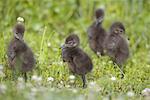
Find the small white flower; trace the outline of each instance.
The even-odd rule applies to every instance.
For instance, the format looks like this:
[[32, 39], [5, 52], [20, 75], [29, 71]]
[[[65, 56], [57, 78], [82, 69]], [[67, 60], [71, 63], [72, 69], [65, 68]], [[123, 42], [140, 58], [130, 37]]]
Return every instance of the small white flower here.
[[18, 77], [18, 81], [21, 82], [23, 82], [24, 79], [22, 77]]
[[77, 89], [72, 89], [72, 90], [73, 93], [77, 93], [78, 92]]
[[101, 56], [101, 53], [99, 52], [96, 53], [98, 54], [96, 55]]
[[0, 93], [5, 93], [6, 89], [7, 89], [6, 85], [2, 84], [0, 84]]
[[33, 75], [32, 78], [33, 81], [40, 82], [42, 79], [42, 77], [38, 77], [37, 75]]
[[0, 71], [3, 71], [3, 66], [4, 65], [0, 64]]
[[113, 81], [116, 81], [116, 77], [111, 77], [112, 82]]
[[49, 41], [47, 44], [48, 47], [51, 47], [51, 43]]
[[134, 96], [134, 92], [130, 91], [128, 91], [127, 94], [128, 97], [133, 97]]
[[75, 81], [75, 76], [74, 75], [70, 75], [69, 78], [70, 79], [70, 83], [74, 83]]
[[60, 81], [60, 84], [63, 84], [63, 81]]
[[63, 62], [61, 61], [59, 61], [59, 65], [63, 65]]
[[142, 95], [145, 96], [150, 96], [150, 88], [146, 88], [142, 91]]
[[18, 17], [17, 20], [19, 22], [24, 22], [24, 18], [20, 17]]
[[38, 76], [34, 75], [32, 76], [32, 80], [37, 80], [38, 78]]
[[70, 75], [69, 78], [70, 80], [74, 80], [75, 78], [75, 76], [74, 75]]
[[96, 82], [90, 82], [89, 85], [89, 87], [94, 87], [96, 84]]
[[74, 80], [70, 80], [70, 83], [74, 83], [76, 81]]
[[54, 78], [53, 77], [49, 77], [48, 76], [47, 81], [52, 82], [54, 81]]
[[66, 85], [66, 88], [70, 88], [70, 85]]
[[114, 62], [110, 61], [107, 63], [111, 64]]

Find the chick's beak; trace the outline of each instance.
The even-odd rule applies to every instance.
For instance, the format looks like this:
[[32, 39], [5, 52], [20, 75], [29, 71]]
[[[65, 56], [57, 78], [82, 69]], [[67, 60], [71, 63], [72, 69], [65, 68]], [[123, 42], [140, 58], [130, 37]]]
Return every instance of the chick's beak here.
[[97, 20], [97, 22], [101, 23], [102, 22], [104, 18], [103, 17], [99, 17]]
[[22, 40], [23, 36], [19, 33], [15, 33], [14, 35], [17, 39]]
[[97, 25], [101, 23], [102, 23], [102, 22], [104, 18], [102, 17], [100, 17], [96, 19], [96, 23]]

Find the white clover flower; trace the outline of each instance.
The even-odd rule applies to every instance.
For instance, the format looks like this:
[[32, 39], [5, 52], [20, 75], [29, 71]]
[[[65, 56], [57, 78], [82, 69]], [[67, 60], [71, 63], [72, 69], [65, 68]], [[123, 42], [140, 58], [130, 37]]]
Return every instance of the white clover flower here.
[[59, 65], [63, 65], [63, 61], [59, 61]]
[[34, 75], [32, 76], [32, 80], [37, 80], [38, 78], [38, 76]]
[[76, 89], [72, 89], [73, 94], [74, 93], [77, 93], [79, 91]]
[[75, 76], [74, 75], [70, 75], [69, 78], [70, 79], [70, 83], [74, 83], [75, 79]]
[[51, 43], [49, 41], [47, 44], [48, 47], [51, 47]]
[[18, 17], [17, 20], [19, 22], [24, 22], [24, 18], [20, 17]]
[[112, 82], [113, 81], [116, 81], [116, 77], [111, 77]]
[[63, 84], [63, 81], [60, 81], [60, 84]]
[[23, 82], [24, 79], [22, 77], [18, 77], [18, 81], [21, 82]]
[[144, 88], [146, 89], [142, 90], [142, 95], [145, 96], [150, 96], [150, 88]]
[[75, 76], [74, 75], [70, 75], [69, 78], [71, 80], [75, 80]]
[[0, 84], [0, 93], [5, 93], [6, 89], [7, 89], [6, 85], [2, 84]]
[[38, 82], [42, 81], [42, 77], [38, 77], [37, 75], [33, 75], [32, 78], [32, 80]]
[[89, 85], [89, 87], [93, 87], [96, 86], [96, 82], [90, 82]]
[[107, 63], [111, 64], [114, 62], [110, 61]]
[[74, 80], [70, 80], [70, 83], [74, 83], [76, 81]]
[[49, 82], [53, 82], [54, 80], [54, 78], [52, 77], [48, 77], [47, 80]]
[[66, 88], [70, 88], [71, 86], [70, 85], [66, 85]]
[[3, 71], [3, 66], [4, 65], [0, 64], [0, 71]]
[[101, 53], [99, 52], [96, 53], [98, 54], [96, 55], [101, 56]]
[[134, 92], [130, 91], [128, 91], [127, 94], [128, 97], [133, 97], [134, 96]]

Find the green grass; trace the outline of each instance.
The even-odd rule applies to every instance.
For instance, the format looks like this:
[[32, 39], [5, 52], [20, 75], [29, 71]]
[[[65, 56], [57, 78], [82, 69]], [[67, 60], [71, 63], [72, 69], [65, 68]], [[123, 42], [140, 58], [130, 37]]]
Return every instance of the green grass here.
[[[0, 0], [0, 13], [1, 11], [0, 20], [0, 64], [2, 64], [4, 68], [3, 71], [5, 75], [0, 77], [0, 100], [19, 100], [28, 99], [51, 100], [96, 100], [107, 99], [111, 96], [114, 100], [119, 99], [127, 99], [140, 100], [145, 98], [141, 94], [142, 90], [146, 88], [150, 88], [150, 38], [149, 34], [150, 24], [150, 1], [148, 0], [41, 0]], [[108, 30], [111, 24], [115, 21], [122, 21], [126, 28], [126, 34], [130, 39], [130, 57], [126, 63], [125, 72], [126, 72], [125, 77], [122, 81], [119, 75], [119, 69], [115, 68], [112, 63], [108, 57], [104, 57], [98, 58], [90, 49], [88, 44], [87, 35], [86, 31], [88, 26], [92, 23], [94, 10], [94, 9], [101, 7], [105, 7], [105, 20], [103, 24], [104, 28]], [[22, 81], [13, 82], [11, 74], [12, 72], [8, 67], [7, 58], [6, 54], [7, 46], [13, 34], [12, 29], [18, 16], [25, 18], [26, 31], [24, 39], [32, 49], [34, 52], [37, 63], [36, 64], [36, 68], [31, 72], [27, 75], [30, 77], [37, 75], [42, 77], [42, 81], [36, 82], [30, 79], [25, 85]], [[70, 74], [68, 69], [67, 64], [62, 62], [60, 46], [63, 44], [64, 40], [72, 31], [79, 35], [81, 42], [80, 46], [92, 59], [94, 66], [93, 71], [87, 75], [88, 83], [94, 82], [97, 84], [91, 85], [86, 89], [81, 89], [82, 82], [79, 76], [76, 76], [75, 82], [71, 84], [69, 77]], [[54, 81], [50, 83], [46, 81], [48, 77], [53, 77]], [[131, 90], [135, 95], [132, 97], [126, 96]], [[25, 87], [21, 89], [17, 88], [20, 84]], [[110, 77], [116, 77], [116, 81], [112, 81]], [[1, 89], [3, 83], [6, 87], [6, 89]], [[19, 74], [18, 77], [22, 77]]]

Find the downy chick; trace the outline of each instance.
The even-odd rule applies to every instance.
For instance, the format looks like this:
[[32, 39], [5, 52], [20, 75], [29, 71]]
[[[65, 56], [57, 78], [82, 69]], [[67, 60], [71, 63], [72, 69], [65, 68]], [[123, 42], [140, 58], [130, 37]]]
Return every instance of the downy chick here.
[[96, 21], [94, 21], [92, 25], [89, 27], [87, 31], [88, 35], [89, 45], [92, 50], [97, 54], [100, 53], [100, 55], [104, 55], [103, 48], [103, 43], [106, 36], [107, 35], [105, 30], [102, 26], [102, 23], [104, 19], [104, 10], [102, 9], [98, 9], [95, 11], [95, 15]]
[[86, 88], [86, 77], [85, 75], [92, 70], [93, 66], [92, 62], [90, 58], [83, 50], [78, 47], [80, 42], [79, 37], [77, 35], [73, 34], [70, 35], [66, 38], [65, 43], [62, 48], [62, 57], [63, 61], [67, 62], [69, 67], [70, 71], [76, 74], [81, 75], [83, 83], [83, 88]]
[[106, 54], [112, 58], [113, 62], [117, 64], [121, 69], [121, 76], [123, 79], [124, 75], [124, 70], [123, 65], [128, 58], [129, 56], [129, 48], [128, 44], [127, 39], [126, 40], [124, 33], [125, 35], [125, 29], [124, 25], [120, 22], [116, 22], [112, 24], [110, 28], [110, 33], [105, 39], [104, 45], [105, 51]]
[[[35, 62], [34, 56], [32, 51], [27, 45], [24, 41], [23, 38], [25, 30], [25, 27], [23, 22], [19, 21], [18, 21], [14, 27], [13, 31], [14, 35], [8, 47], [7, 53], [8, 59], [9, 64], [12, 69], [13, 69], [13, 73], [16, 74], [17, 71], [22, 72], [24, 76], [25, 81], [27, 81], [27, 76], [26, 72], [30, 71], [34, 68]], [[15, 76], [17, 75], [12, 75]]]

